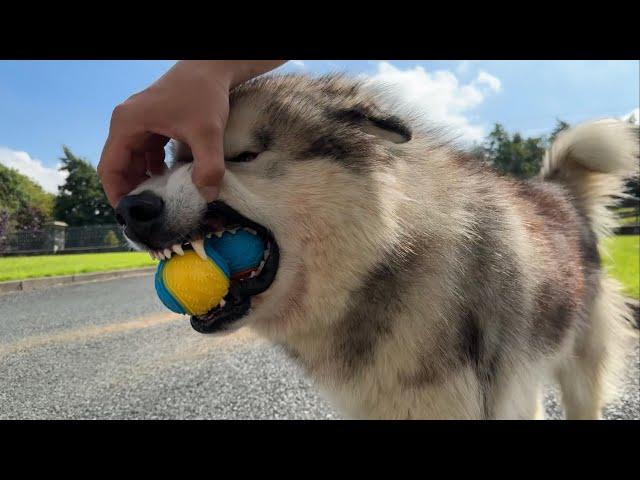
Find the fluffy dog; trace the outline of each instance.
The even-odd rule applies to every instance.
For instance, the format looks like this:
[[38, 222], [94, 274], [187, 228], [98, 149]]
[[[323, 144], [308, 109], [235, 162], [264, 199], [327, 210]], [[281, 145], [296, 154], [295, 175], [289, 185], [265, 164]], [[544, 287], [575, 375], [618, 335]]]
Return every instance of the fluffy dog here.
[[254, 278], [235, 283], [225, 303], [191, 323], [201, 332], [227, 332], [245, 325], [284, 348], [344, 415], [353, 418], [417, 419], [528, 419], [541, 417], [541, 387], [550, 377], [558, 381], [567, 418], [598, 419], [625, 352], [625, 317], [630, 315], [619, 286], [601, 267], [600, 242], [616, 223], [609, 208], [623, 192], [624, 179], [637, 172], [638, 135], [631, 125], [615, 121], [590, 122], [561, 133], [547, 152], [539, 178], [527, 182], [509, 178], [456, 149], [438, 130], [423, 128], [393, 108], [366, 84], [341, 76], [315, 78], [293, 75], [256, 78], [231, 93], [231, 109], [224, 142], [226, 170], [218, 201], [207, 205], [191, 182], [192, 157], [187, 146], [177, 145], [172, 166], [164, 175], [148, 179], [120, 203], [116, 212], [128, 238], [139, 248], [171, 255], [210, 232], [240, 225], [257, 231], [269, 245], [264, 265]]

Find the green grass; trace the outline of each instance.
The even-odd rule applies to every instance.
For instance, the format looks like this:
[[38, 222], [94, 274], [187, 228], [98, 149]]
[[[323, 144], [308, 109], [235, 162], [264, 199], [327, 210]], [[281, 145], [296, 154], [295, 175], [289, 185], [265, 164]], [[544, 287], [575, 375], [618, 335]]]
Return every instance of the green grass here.
[[16, 280], [39, 277], [44, 277], [85, 273], [152, 266], [158, 263], [151, 259], [147, 253], [135, 252], [116, 252], [112, 253], [100, 253], [65, 255], [55, 255], [12, 257], [0, 257], [0, 281]]
[[617, 211], [618, 215], [621, 215], [630, 213], [634, 213], [636, 215], [629, 217], [623, 218], [619, 218], [620, 225], [632, 225], [636, 224], [640, 222], [640, 218], [638, 215], [638, 210], [633, 207], [624, 207], [622, 208], [618, 208]]
[[610, 238], [606, 240], [605, 247], [609, 255], [603, 255], [603, 263], [608, 266], [612, 276], [619, 280], [624, 286], [626, 293], [636, 299], [640, 299], [640, 235], [621, 235]]

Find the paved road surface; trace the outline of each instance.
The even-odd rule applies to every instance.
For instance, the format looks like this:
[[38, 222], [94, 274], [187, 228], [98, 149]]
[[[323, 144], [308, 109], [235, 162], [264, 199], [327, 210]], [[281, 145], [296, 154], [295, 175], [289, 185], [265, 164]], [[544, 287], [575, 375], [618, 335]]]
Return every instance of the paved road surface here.
[[[150, 276], [58, 287], [47, 290], [0, 295], [0, 419], [131, 419], [335, 419], [339, 417], [314, 391], [298, 369], [277, 350], [244, 329], [229, 337], [213, 338], [197, 334], [184, 318], [167, 312], [156, 299]], [[638, 350], [628, 359], [635, 367], [629, 372], [624, 397], [605, 411], [607, 418], [640, 418], [640, 396], [638, 380]], [[554, 396], [550, 394], [546, 398], [547, 417], [560, 418]]]

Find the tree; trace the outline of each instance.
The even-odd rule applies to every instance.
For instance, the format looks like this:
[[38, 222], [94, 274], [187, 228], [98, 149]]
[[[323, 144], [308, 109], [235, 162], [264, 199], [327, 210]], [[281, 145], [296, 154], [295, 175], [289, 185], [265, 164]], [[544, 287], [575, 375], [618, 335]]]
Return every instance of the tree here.
[[113, 246], [113, 247], [121, 245], [122, 242], [120, 240], [113, 230], [109, 230], [107, 234], [105, 236], [103, 240], [103, 243], [107, 246]]
[[52, 218], [54, 199], [54, 195], [44, 191], [41, 186], [26, 176], [13, 169], [0, 164], [0, 208], [7, 212], [11, 215], [22, 208], [31, 207], [38, 209], [48, 218]]
[[556, 125], [550, 136], [549, 141], [549, 145], [553, 143], [553, 142], [559, 133], [569, 128], [570, 128], [570, 124], [559, 119], [556, 119]]
[[100, 183], [96, 170], [87, 160], [75, 156], [67, 146], [63, 146], [64, 156], [60, 158], [62, 165], [60, 169], [69, 172], [64, 185], [59, 187], [59, 193], [56, 198], [54, 210], [56, 219], [63, 221], [72, 226], [103, 224], [115, 223], [113, 212]]
[[516, 133], [512, 136], [507, 132], [501, 124], [496, 123], [494, 128], [485, 141], [484, 146], [484, 158], [502, 172], [521, 178], [527, 178], [535, 175], [539, 172], [546, 145], [545, 137], [537, 137], [523, 138], [520, 133]]
[[39, 209], [33, 206], [27, 206], [18, 210], [17, 210], [13, 216], [14, 226], [14, 230], [27, 231], [32, 231], [41, 229], [44, 224], [49, 218]]
[[42, 224], [51, 219], [54, 200], [54, 196], [44, 191], [42, 187], [26, 176], [11, 168], [0, 164], [0, 235], [5, 241], [9, 231], [19, 231], [36, 230], [41, 228]]
[[9, 213], [5, 210], [0, 209], [0, 251], [6, 247], [8, 237], [9, 221]]

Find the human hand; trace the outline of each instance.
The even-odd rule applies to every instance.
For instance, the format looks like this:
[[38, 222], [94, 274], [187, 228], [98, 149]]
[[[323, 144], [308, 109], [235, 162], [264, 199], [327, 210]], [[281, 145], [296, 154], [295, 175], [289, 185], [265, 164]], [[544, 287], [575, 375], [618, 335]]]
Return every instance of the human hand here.
[[120, 199], [147, 178], [147, 171], [153, 175], [162, 173], [166, 167], [164, 160], [164, 147], [171, 138], [189, 145], [194, 157], [192, 180], [208, 203], [217, 198], [219, 186], [224, 174], [223, 136], [229, 112], [229, 91], [236, 85], [279, 66], [284, 61], [179, 61], [167, 73], [146, 89], [132, 96], [113, 110], [108, 137], [98, 167], [98, 173], [110, 203], [115, 207]]

